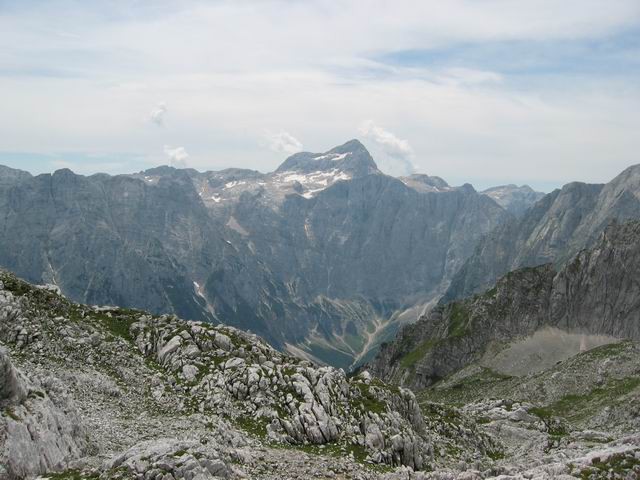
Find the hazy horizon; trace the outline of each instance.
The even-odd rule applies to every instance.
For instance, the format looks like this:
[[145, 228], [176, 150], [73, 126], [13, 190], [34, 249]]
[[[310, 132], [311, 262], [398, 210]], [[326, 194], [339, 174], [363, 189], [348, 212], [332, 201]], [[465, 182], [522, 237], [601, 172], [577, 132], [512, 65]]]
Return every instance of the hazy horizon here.
[[[12, 168], [26, 171], [35, 176], [43, 174], [52, 174], [56, 171], [61, 170], [68, 169], [79, 175], [88, 176], [96, 174], [123, 175], [139, 173], [146, 170], [161, 167], [170, 167], [178, 169], [192, 169], [202, 173], [209, 171], [218, 171], [230, 168], [244, 168], [232, 165], [215, 169], [198, 168], [190, 166], [176, 166], [172, 165], [168, 162], [155, 164], [149, 163], [144, 167], [140, 169], [133, 168], [128, 170], [125, 167], [122, 171], [114, 172], [108, 172], [97, 169], [89, 172], [75, 171], [72, 164], [67, 166], [63, 165], [52, 165], [52, 168], [42, 170], [25, 168], [25, 159], [19, 159], [12, 162], [9, 158], [5, 163], [0, 153], [0, 166], [4, 166]], [[495, 187], [513, 184], [519, 186], [528, 186], [539, 192], [549, 193], [554, 190], [561, 188], [569, 182], [561, 183], [520, 182], [516, 182], [500, 183], [499, 179], [492, 183], [490, 179], [483, 182], [474, 183], [463, 179], [462, 181], [452, 181], [433, 172], [426, 172], [414, 171], [413, 174], [425, 174], [442, 178], [451, 186], [459, 186], [469, 182], [477, 191], [483, 191]], [[621, 171], [610, 178], [595, 182], [586, 182], [604, 184], [616, 177]], [[270, 170], [256, 170], [266, 174], [273, 172], [279, 165]], [[404, 175], [394, 175], [390, 173], [382, 172], [388, 175], [399, 177]], [[285, 157], [280, 163], [284, 162], [288, 157]], [[310, 152], [318, 154], [323, 152]]]

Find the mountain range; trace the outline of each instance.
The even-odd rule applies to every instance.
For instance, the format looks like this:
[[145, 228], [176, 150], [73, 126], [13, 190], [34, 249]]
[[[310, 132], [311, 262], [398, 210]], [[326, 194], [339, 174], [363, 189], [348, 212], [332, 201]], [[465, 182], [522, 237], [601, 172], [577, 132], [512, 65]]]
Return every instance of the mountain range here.
[[[474, 362], [504, 370], [504, 374], [527, 374], [598, 345], [626, 339], [640, 342], [640, 221], [610, 225], [600, 237], [594, 248], [582, 250], [556, 272], [553, 263], [511, 271], [484, 293], [439, 306], [413, 324], [405, 327], [391, 343], [385, 344], [369, 369], [380, 378], [420, 389], [437, 382]], [[524, 339], [531, 343], [527, 348], [511, 345]]]
[[440, 178], [423, 175], [395, 178], [381, 173], [363, 144], [355, 140], [321, 154], [297, 153], [270, 174], [238, 169], [201, 173], [194, 170], [160, 167], [129, 175], [77, 175], [67, 169], [37, 176], [4, 167], [0, 171], [0, 265], [33, 282], [57, 284], [68, 297], [84, 303], [142, 308], [155, 313], [174, 313], [186, 318], [227, 324], [256, 332], [281, 349], [345, 368], [369, 358], [379, 342], [392, 337], [399, 325], [413, 320], [444, 293], [451, 280], [483, 236], [512, 217], [509, 206], [535, 201], [538, 195], [511, 185], [480, 194], [470, 185], [452, 187]]
[[0, 264], [30, 282], [55, 284], [73, 300], [90, 304], [111, 304], [229, 325], [255, 332], [280, 349], [316, 361], [350, 369], [373, 358], [380, 343], [391, 340], [401, 326], [414, 322], [438, 303], [459, 299], [488, 288], [502, 275], [514, 269], [551, 262], [561, 265], [584, 247], [592, 246], [609, 222], [640, 217], [640, 168], [632, 166], [606, 185], [572, 183], [545, 196], [526, 186], [505, 185], [478, 192], [469, 183], [455, 188], [439, 177], [418, 174], [397, 178], [382, 174], [366, 148], [356, 139], [323, 153], [300, 152], [286, 159], [273, 173], [234, 169], [211, 172], [160, 167], [129, 175], [77, 175], [67, 169], [36, 176], [2, 166], [0, 175]]
[[271, 174], [237, 169], [210, 172], [160, 167], [129, 175], [77, 175], [67, 169], [40, 176], [0, 167], [0, 255], [0, 281], [0, 480], [41, 476], [57, 479], [150, 480], [333, 478], [416, 480], [631, 479], [640, 476], [640, 166], [631, 167], [605, 185], [573, 183], [546, 195], [510, 184], [478, 192], [469, 184], [453, 188], [440, 177], [418, 174], [397, 178], [382, 174], [362, 144], [354, 140], [324, 153], [295, 153]]

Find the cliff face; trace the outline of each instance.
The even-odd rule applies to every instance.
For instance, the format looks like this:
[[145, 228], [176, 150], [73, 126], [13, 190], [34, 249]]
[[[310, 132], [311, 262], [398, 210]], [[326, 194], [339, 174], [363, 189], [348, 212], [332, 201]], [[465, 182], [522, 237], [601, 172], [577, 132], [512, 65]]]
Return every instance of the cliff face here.
[[353, 141], [322, 154], [302, 153], [290, 157], [274, 172], [268, 174], [237, 169], [206, 173], [162, 167], [132, 175], [83, 177], [67, 170], [34, 177], [10, 169], [0, 170], [0, 265], [35, 283], [55, 283], [72, 299], [91, 304], [108, 304], [145, 309], [157, 313], [174, 313], [189, 319], [220, 322], [259, 333], [281, 349], [285, 348], [346, 368], [376, 342], [371, 333], [396, 311], [429, 301], [441, 294], [482, 235], [490, 231], [509, 215], [491, 199], [474, 191], [471, 186], [422, 189], [381, 173], [362, 144]]
[[613, 220], [623, 221], [640, 218], [640, 165], [628, 168], [606, 185], [592, 185], [580, 183], [570, 183], [546, 196], [532, 207], [521, 217], [508, 220], [480, 241], [474, 253], [456, 274], [443, 300], [449, 301], [465, 297], [488, 288], [502, 275], [517, 268], [548, 263], [563, 264], [584, 248], [592, 247], [606, 227]]
[[372, 371], [380, 378], [418, 388], [429, 385], [480, 359], [490, 347], [533, 334], [544, 327], [556, 327], [567, 332], [609, 336], [621, 339], [640, 340], [640, 222], [631, 222], [624, 224], [615, 224], [606, 229], [595, 248], [582, 251], [557, 273], [551, 264], [514, 271], [501, 278], [493, 288], [480, 295], [438, 307], [415, 324], [404, 328], [393, 342], [384, 345], [376, 359], [370, 365]]

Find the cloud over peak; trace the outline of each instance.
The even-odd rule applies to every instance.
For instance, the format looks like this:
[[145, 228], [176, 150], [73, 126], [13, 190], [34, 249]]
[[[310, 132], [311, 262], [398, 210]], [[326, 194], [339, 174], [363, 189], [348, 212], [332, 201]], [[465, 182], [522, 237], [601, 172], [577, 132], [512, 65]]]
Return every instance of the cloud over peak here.
[[288, 132], [282, 130], [278, 132], [266, 132], [264, 135], [264, 140], [266, 141], [266, 145], [274, 152], [283, 153], [290, 155], [302, 151], [303, 145], [300, 141]]
[[189, 156], [184, 147], [173, 147], [166, 145], [164, 147], [164, 152], [167, 156], [169, 160], [169, 165], [178, 168], [187, 168], [187, 160]]
[[414, 172], [415, 168], [412, 160], [414, 152], [408, 141], [400, 138], [391, 132], [374, 123], [371, 119], [362, 123], [359, 128], [359, 132], [367, 139], [372, 141], [387, 157], [385, 162], [387, 169], [393, 170], [389, 173], [394, 173], [406, 175]]

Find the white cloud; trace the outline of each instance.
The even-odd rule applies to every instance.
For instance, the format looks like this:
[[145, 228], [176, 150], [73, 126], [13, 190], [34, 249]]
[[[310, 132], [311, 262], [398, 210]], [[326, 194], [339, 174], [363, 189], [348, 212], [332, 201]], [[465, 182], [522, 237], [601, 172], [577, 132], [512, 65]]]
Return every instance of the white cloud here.
[[164, 148], [164, 153], [168, 156], [169, 160], [169, 165], [178, 168], [185, 168], [188, 166], [186, 161], [189, 156], [184, 147], [175, 147], [175, 148], [165, 145]]
[[159, 126], [164, 126], [164, 117], [167, 112], [167, 108], [165, 103], [159, 103], [151, 112], [149, 117], [151, 122]]
[[[402, 136], [416, 154], [412, 156], [396, 150], [395, 155], [450, 181], [526, 182], [605, 181], [636, 160], [640, 145], [640, 86], [635, 60], [637, 53], [627, 36], [640, 26], [639, 0], [521, 0], [397, 0], [304, 1], [278, 0], [151, 2], [79, 2], [52, 0], [33, 7], [32, 2], [18, 2], [0, 16], [0, 31], [5, 42], [0, 60], [0, 148], [13, 152], [97, 151], [115, 159], [124, 153], [152, 159], [163, 142], [190, 146], [189, 165], [203, 170], [236, 166], [268, 171], [282, 162], [282, 154], [300, 150], [302, 145], [282, 132], [259, 144], [265, 126], [290, 126], [310, 151], [324, 151], [357, 135], [360, 122], [371, 117]], [[539, 66], [540, 60], [566, 47], [568, 54]], [[376, 161], [390, 156], [374, 142]], [[171, 99], [170, 121], [165, 106], [157, 105], [158, 99]], [[164, 122], [171, 132], [146, 127]], [[51, 34], [51, 24], [57, 31], [73, 32], [73, 36]], [[510, 55], [496, 63], [504, 48]], [[578, 55], [571, 51], [579, 41]], [[125, 171], [133, 166], [123, 161]]]
[[284, 153], [290, 155], [302, 151], [303, 147], [303, 144], [291, 134], [285, 131], [281, 131], [277, 132], [267, 132], [264, 134], [264, 138], [268, 147], [273, 151], [279, 153]]
[[412, 160], [414, 153], [412, 148], [407, 140], [401, 139], [391, 132], [377, 125], [371, 120], [367, 120], [361, 124], [359, 131], [364, 137], [371, 140], [383, 151], [387, 158], [386, 160], [387, 166], [386, 170], [390, 173], [405, 175], [413, 173], [415, 170]]

